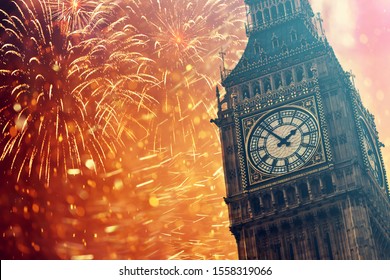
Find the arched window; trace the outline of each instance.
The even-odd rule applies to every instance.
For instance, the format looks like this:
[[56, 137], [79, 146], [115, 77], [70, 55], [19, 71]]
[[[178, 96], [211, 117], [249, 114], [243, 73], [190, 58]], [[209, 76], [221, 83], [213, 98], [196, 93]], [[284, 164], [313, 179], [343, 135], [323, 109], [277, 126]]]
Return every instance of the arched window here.
[[335, 190], [335, 188], [333, 184], [332, 179], [330, 175], [326, 175], [323, 179], [324, 185], [324, 190], [326, 194], [329, 194], [334, 192]]
[[294, 260], [295, 259], [293, 247], [292, 243], [290, 243], [289, 246], [289, 258], [290, 260]]
[[281, 74], [279, 73], [277, 74], [275, 74], [274, 77], [274, 82], [276, 89], [279, 89], [282, 85], [282, 81]]
[[279, 42], [278, 37], [274, 34], [273, 33], [272, 40], [272, 44], [273, 48], [275, 48], [279, 47]]
[[301, 66], [299, 66], [295, 69], [297, 82], [299, 82], [303, 81], [304, 75], [303, 67]]
[[260, 207], [259, 198], [257, 197], [253, 197], [250, 202], [251, 204], [252, 213], [255, 215], [258, 215], [260, 212]]
[[292, 72], [291, 70], [288, 70], [284, 73], [285, 77], [285, 81], [287, 86], [291, 85], [293, 83], [293, 79]]
[[292, 205], [296, 203], [296, 194], [295, 187], [294, 189], [291, 185], [290, 187], [288, 187], [286, 191], [287, 197], [287, 201], [289, 205]]
[[297, 33], [295, 29], [292, 29], [290, 32], [291, 43], [292, 42], [297, 41], [298, 39]]
[[271, 196], [268, 194], [266, 194], [262, 197], [263, 207], [265, 211], [269, 211], [272, 207], [272, 203]]
[[259, 26], [263, 24], [264, 22], [263, 17], [263, 13], [260, 11], [258, 11], [256, 15], [257, 23]]
[[286, 13], [287, 15], [291, 15], [292, 13], [292, 6], [290, 1], [286, 1], [285, 5], [286, 9]]
[[277, 11], [277, 10], [276, 6], [272, 6], [271, 9], [271, 15], [273, 20], [276, 20], [278, 16]]
[[299, 185], [299, 190], [300, 194], [299, 192], [300, 198], [303, 202], [304, 201], [308, 200], [309, 196], [308, 187], [306, 183], [303, 183]]
[[279, 16], [282, 17], [286, 16], [285, 15], [285, 11], [283, 3], [280, 3], [278, 7]]
[[329, 233], [327, 231], [326, 235], [326, 239], [325, 239], [328, 251], [328, 258], [329, 260], [333, 260], [334, 259], [333, 254], [331, 242]]
[[319, 180], [315, 179], [310, 182], [311, 190], [313, 197], [319, 196], [321, 193], [320, 185]]
[[254, 95], [258, 95], [261, 94], [260, 85], [258, 82], [254, 82], [253, 85], [253, 93]]
[[310, 79], [314, 77], [314, 74], [312, 70], [313, 67], [309, 64], [306, 65], [306, 66], [308, 78], [310, 78]]
[[233, 203], [231, 206], [232, 212], [231, 210], [232, 216], [232, 218], [235, 219], [240, 218], [240, 207], [238, 203]]
[[255, 41], [253, 46], [254, 48], [254, 53], [256, 54], [260, 54], [262, 49], [261, 48], [259, 44], [258, 44], [256, 40]]
[[265, 23], [269, 23], [271, 18], [270, 19], [270, 15], [269, 8], [268, 10], [267, 8], [263, 10], [264, 20]]
[[271, 86], [271, 82], [269, 77], [265, 77], [267, 78], [264, 78], [263, 82], [264, 86], [264, 89], [267, 93], [267, 91], [271, 91], [272, 90]]
[[242, 88], [242, 93], [243, 99], [250, 98], [249, 89], [250, 88], [246, 85], [245, 84]]
[[292, 10], [293, 12], [297, 10], [296, 8], [295, 1], [294, 0], [290, 3], [292, 3]]
[[275, 199], [276, 206], [280, 209], [285, 207], [285, 202], [283, 194], [283, 192], [279, 190], [277, 191], [276, 191], [274, 195]]

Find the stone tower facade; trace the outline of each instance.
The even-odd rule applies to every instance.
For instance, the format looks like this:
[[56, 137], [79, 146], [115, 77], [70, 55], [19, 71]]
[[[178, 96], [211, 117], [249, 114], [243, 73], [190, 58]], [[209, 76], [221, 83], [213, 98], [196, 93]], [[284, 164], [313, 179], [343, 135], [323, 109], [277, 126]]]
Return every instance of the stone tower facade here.
[[388, 186], [381, 151], [383, 144], [379, 141], [373, 115], [365, 109], [349, 73], [343, 70], [324, 35], [321, 19], [314, 14], [308, 0], [246, 0], [248, 22], [246, 28], [248, 39], [247, 47], [236, 67], [231, 71], [224, 68], [222, 72], [222, 84], [225, 89], [223, 97], [217, 87], [218, 117], [213, 121], [220, 130], [227, 196], [225, 200], [228, 206], [232, 232], [236, 239], [240, 259], [390, 259], [390, 204]]

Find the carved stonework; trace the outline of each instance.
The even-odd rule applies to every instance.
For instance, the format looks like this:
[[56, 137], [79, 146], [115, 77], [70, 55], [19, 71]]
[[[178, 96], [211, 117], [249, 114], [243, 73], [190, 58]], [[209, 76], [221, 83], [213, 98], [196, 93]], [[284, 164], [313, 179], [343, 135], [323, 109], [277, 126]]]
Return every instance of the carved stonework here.
[[222, 81], [226, 94], [222, 95], [217, 91], [218, 119], [212, 121], [220, 128], [227, 191], [226, 202], [229, 208], [230, 228], [236, 240], [239, 259], [390, 259], [390, 204], [387, 179], [381, 149], [383, 145], [379, 139], [373, 115], [365, 108], [354, 83], [352, 73], [344, 71], [324, 35], [321, 17], [315, 17], [308, 1], [277, 0], [273, 1], [251, 0], [248, 5], [248, 16], [247, 33], [249, 37], [247, 48], [234, 70], [223, 70]]

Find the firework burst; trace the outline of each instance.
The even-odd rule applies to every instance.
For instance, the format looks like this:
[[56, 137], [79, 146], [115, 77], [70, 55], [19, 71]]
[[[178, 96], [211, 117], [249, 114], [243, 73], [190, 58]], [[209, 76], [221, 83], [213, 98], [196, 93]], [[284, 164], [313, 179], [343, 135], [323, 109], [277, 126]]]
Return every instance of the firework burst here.
[[47, 0], [47, 5], [52, 11], [54, 20], [65, 23], [66, 27], [69, 32], [82, 29], [90, 23], [90, 20], [95, 10], [99, 6], [100, 1], [88, 0]]
[[83, 34], [79, 36], [88, 36], [87, 40], [69, 37], [54, 21], [45, 1], [32, 2], [14, 1], [18, 15], [10, 15], [2, 10], [3, 18], [0, 25], [3, 35], [3, 42], [0, 54], [2, 65], [0, 70], [1, 76], [1, 93], [0, 109], [2, 113], [1, 128], [4, 137], [1, 143], [3, 150], [0, 160], [10, 159], [10, 169], [17, 170], [18, 181], [25, 170], [28, 175], [39, 174], [39, 178], [50, 182], [50, 176], [57, 175], [64, 176], [77, 174], [83, 164], [87, 163], [87, 167], [96, 171], [98, 167], [104, 167], [105, 152], [114, 150], [124, 129], [117, 109], [124, 104], [136, 104], [135, 108], [145, 107], [145, 84], [152, 83], [153, 77], [141, 74], [147, 61], [140, 53], [129, 51], [144, 44], [140, 36], [129, 34], [133, 31], [122, 21], [116, 22], [108, 28], [104, 38], [92, 38], [92, 34]]
[[[177, 1], [171, 0], [152, 0], [142, 1], [136, 0], [134, 1], [127, 1], [126, 9], [129, 15], [133, 18], [134, 24], [140, 32], [146, 35], [150, 40], [149, 44], [159, 67], [171, 72], [177, 69], [184, 71], [189, 72], [196, 66], [202, 65], [206, 60], [216, 56], [220, 48], [231, 40], [239, 38], [234, 34], [226, 32], [232, 27], [241, 22], [236, 16], [232, 16], [233, 13], [242, 14], [242, 4], [238, 5], [235, 0], [227, 2], [220, 0], [211, 1], [209, 0], [195, 1], [189, 0], [181, 0]], [[230, 14], [226, 12], [230, 10]], [[203, 74], [207, 73], [203, 70]]]
[[[12, 50], [21, 56], [13, 57], [2, 51], [1, 102], [2, 113], [1, 126], [4, 137], [0, 146], [5, 147], [0, 167], [13, 164], [13, 170], [0, 177], [0, 183], [10, 187], [0, 189], [0, 208], [7, 216], [1, 228], [8, 256], [75, 259], [223, 259], [236, 257], [234, 239], [230, 236], [227, 210], [222, 199], [224, 192], [220, 153], [216, 129], [208, 123], [214, 113], [214, 97], [209, 88], [219, 81], [220, 47], [230, 45], [230, 53], [236, 53], [240, 41], [236, 39], [245, 33], [241, 21], [244, 16], [241, 1], [231, 1], [226, 4], [222, 1], [155, 0], [139, 1], [120, 0], [112, 4], [102, 0], [89, 17], [89, 21], [82, 30], [71, 32], [59, 21], [50, 16], [50, 8], [46, 9], [46, 20], [25, 12], [3, 21], [3, 42], [17, 47]], [[72, 172], [79, 175], [53, 178], [50, 188], [40, 188], [34, 180], [14, 182], [18, 174], [37, 174], [42, 169], [42, 176]], [[32, 21], [41, 22], [45, 43], [37, 31], [25, 31], [20, 23], [10, 24], [18, 19], [25, 25]], [[49, 100], [50, 86], [56, 80], [60, 80], [61, 89], [53, 86], [51, 99], [66, 101], [64, 106], [42, 101]], [[27, 85], [26, 93], [19, 98], [11, 91], [22, 82]], [[33, 79], [39, 73], [49, 81], [47, 90]], [[17, 40], [20, 36], [25, 44], [33, 37], [38, 43], [27, 49]], [[102, 166], [104, 161], [107, 172], [96, 173], [87, 169]], [[34, 57], [38, 57], [43, 67], [32, 66], [29, 61]], [[15, 121], [20, 114], [27, 122], [26, 126], [18, 126]], [[10, 74], [18, 69], [25, 71], [17, 78]], [[29, 166], [31, 155], [34, 149], [39, 152]], [[45, 50], [46, 61], [37, 54], [39, 50]], [[43, 94], [39, 99], [32, 97], [35, 91]], [[157, 88], [155, 77], [164, 81]], [[55, 55], [62, 59], [54, 59], [58, 63], [50, 63]], [[58, 107], [60, 114], [50, 113]], [[55, 47], [55, 52], [49, 47], [48, 41]], [[44, 142], [42, 131], [48, 135]], [[159, 102], [154, 102], [148, 92]], [[147, 57], [154, 60], [152, 65]]]
[[123, 220], [116, 223], [118, 227], [115, 233], [119, 240], [125, 240], [125, 233], [134, 232], [133, 240], [124, 241], [127, 248], [135, 248], [133, 252], [126, 252], [124, 256], [139, 259], [202, 259], [235, 258], [234, 240], [229, 236], [227, 210], [222, 199], [224, 191], [217, 130], [208, 122], [214, 114], [214, 95], [209, 88], [218, 84], [219, 76], [218, 67], [221, 63], [219, 53], [222, 46], [230, 45], [234, 54], [242, 40], [237, 40], [241, 33], [245, 34], [240, 16], [245, 16], [241, 3], [217, 1], [157, 0], [147, 1], [127, 1], [123, 8], [138, 31], [149, 38], [146, 51], [156, 62], [153, 68], [156, 76], [162, 77], [163, 83], [154, 96], [159, 100], [159, 105], [155, 106], [148, 127], [151, 135], [140, 140], [131, 152], [136, 156], [130, 160], [125, 157], [121, 163], [124, 173], [119, 175], [127, 188], [119, 200], [111, 202], [119, 210], [128, 201], [137, 202], [137, 207], [130, 210], [137, 219], [128, 224]]

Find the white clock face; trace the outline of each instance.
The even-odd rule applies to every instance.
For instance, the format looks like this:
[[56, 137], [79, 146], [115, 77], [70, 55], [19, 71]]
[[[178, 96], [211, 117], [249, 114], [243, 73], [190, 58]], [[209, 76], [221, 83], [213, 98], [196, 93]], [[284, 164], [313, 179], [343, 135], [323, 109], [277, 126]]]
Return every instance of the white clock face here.
[[313, 115], [305, 109], [296, 107], [287, 107], [275, 110], [268, 113], [259, 119], [250, 132], [247, 142], [247, 153], [251, 164], [259, 171], [265, 174], [274, 175], [282, 175], [300, 168], [306, 164], [312, 157], [316, 151], [320, 141], [319, 126], [317, 121]]
[[383, 182], [380, 162], [372, 139], [371, 139], [369, 131], [364, 121], [361, 120], [361, 124], [363, 135], [363, 141], [364, 153], [366, 154], [368, 166], [371, 171], [374, 175], [375, 178], [381, 187], [383, 186]]

